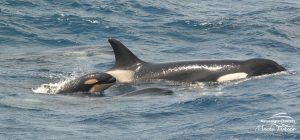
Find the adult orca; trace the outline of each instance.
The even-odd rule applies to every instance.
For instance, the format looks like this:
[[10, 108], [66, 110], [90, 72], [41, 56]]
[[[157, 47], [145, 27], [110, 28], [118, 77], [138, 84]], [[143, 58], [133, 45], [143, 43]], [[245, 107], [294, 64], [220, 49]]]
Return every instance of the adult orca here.
[[94, 93], [101, 92], [108, 88], [114, 84], [116, 83], [116, 79], [112, 76], [110, 74], [104, 73], [90, 73], [75, 79], [68, 82], [58, 90], [57, 94], [70, 94], [75, 92], [88, 93]]
[[174, 81], [185, 82], [224, 82], [232, 80], [236, 80], [245, 78], [284, 71], [287, 70], [275, 62], [271, 60], [265, 59], [251, 59], [242, 61], [238, 60], [213, 60], [191, 61], [172, 62], [164, 63], [152, 63], [146, 62], [142, 60], [137, 57], [126, 47], [119, 41], [115, 39], [110, 39], [108, 40], [113, 49], [115, 56], [115, 65], [110, 69], [105, 73], [107, 73], [115, 77], [119, 83], [129, 83], [144, 82], [148, 82], [154, 79], [162, 79]]

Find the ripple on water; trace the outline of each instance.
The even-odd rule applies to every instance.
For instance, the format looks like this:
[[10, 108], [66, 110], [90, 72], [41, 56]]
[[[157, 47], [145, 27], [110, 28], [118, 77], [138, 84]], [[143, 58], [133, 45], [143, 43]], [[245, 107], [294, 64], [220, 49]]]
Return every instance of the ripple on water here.
[[40, 108], [41, 109], [37, 108], [27, 108], [11, 105], [1, 103], [0, 106], [0, 108], [5, 109], [12, 111], [24, 111], [33, 112], [37, 112], [46, 111], [44, 109]]

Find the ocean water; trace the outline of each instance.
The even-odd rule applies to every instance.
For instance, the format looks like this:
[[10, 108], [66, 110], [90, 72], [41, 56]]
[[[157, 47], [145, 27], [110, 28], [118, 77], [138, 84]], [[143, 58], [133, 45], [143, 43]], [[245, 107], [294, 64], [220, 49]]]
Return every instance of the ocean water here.
[[[300, 139], [300, 72], [300, 2], [296, 0], [255, 0], [251, 1], [239, 0], [213, 0], [207, 1], [189, 0], [185, 1], [173, 0], [139, 0], [63, 0], [0, 0], [0, 139], [181, 139]], [[106, 97], [75, 96], [37, 93], [36, 89], [42, 89], [43, 84], [58, 85], [65, 80], [91, 72], [102, 72], [113, 66], [114, 58], [112, 50], [107, 41], [110, 38], [118, 39], [131, 49], [137, 56], [146, 61], [157, 63], [162, 62], [186, 60], [217, 59], [234, 59], [241, 60], [253, 58], [266, 58], [274, 60], [289, 70], [286, 72], [220, 84], [196, 83], [198, 84], [168, 82], [131, 85], [125, 85], [117, 84], [105, 91]], [[117, 95], [149, 87], [158, 87], [172, 90], [176, 94], [169, 96], [122, 97]], [[292, 120], [292, 124], [283, 126], [292, 130], [262, 129], [263, 128], [276, 128], [274, 123], [268, 124], [263, 121], [278, 119], [278, 115], [284, 116], [281, 120]]]

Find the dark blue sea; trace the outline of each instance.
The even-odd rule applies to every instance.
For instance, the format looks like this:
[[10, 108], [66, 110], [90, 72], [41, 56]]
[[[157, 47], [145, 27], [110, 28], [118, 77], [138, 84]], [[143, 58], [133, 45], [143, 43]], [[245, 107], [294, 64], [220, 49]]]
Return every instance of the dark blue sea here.
[[[172, 140], [195, 139], [231, 139], [235, 140], [246, 139], [270, 140], [281, 139], [300, 139], [300, 60], [300, 0], [190, 0], [184, 1], [176, 0], [26, 0], [0, 0], [0, 139], [20, 139], [65, 139], [73, 140], [94, 139], [168, 139]], [[109, 37], [118, 39], [131, 49], [142, 60], [155, 63], [186, 60], [217, 60], [227, 59], [244, 60], [252, 58], [265, 58], [274, 60], [285, 67], [288, 71], [275, 74], [219, 84], [197, 83], [176, 83], [170, 82], [128, 85], [117, 84], [104, 91], [105, 97], [63, 95], [53, 94], [45, 89], [45, 85], [54, 87], [59, 85], [68, 79], [92, 72], [104, 72], [113, 66], [114, 62], [113, 52], [108, 42]], [[123, 97], [118, 95], [128, 92], [151, 87], [163, 88], [171, 90], [176, 94], [168, 96]]]

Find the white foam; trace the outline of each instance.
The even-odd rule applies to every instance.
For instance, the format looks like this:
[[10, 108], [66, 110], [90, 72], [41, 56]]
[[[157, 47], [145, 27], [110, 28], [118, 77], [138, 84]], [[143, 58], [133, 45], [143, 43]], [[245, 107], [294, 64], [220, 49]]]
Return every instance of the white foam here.
[[35, 89], [33, 89], [31, 90], [35, 93], [50, 94], [56, 94], [59, 90], [64, 84], [65, 83], [51, 83], [47, 84], [43, 84], [39, 87]]
[[62, 78], [64, 79], [56, 83], [42, 84], [41, 86], [34, 89], [31, 90], [35, 93], [48, 94], [57, 94], [57, 93], [61, 88], [65, 86], [65, 84], [71, 81], [72, 80], [73, 80], [77, 77], [75, 73], [73, 74], [69, 77]]

